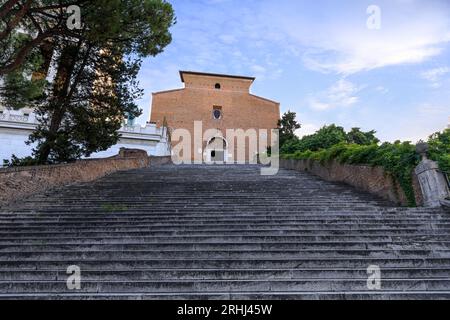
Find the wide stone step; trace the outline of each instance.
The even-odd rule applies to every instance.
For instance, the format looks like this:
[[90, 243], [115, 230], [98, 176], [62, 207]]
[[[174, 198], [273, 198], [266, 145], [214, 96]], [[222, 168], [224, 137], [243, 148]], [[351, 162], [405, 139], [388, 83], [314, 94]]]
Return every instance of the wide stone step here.
[[303, 209], [297, 206], [293, 206], [289, 209], [285, 209], [277, 207], [272, 207], [266, 206], [264, 210], [251, 206], [246, 207], [236, 206], [228, 206], [229, 210], [226, 209], [224, 204], [218, 204], [207, 209], [194, 206], [183, 206], [168, 208], [163, 206], [159, 207], [134, 208], [130, 205], [123, 204], [114, 206], [96, 207], [67, 209], [69, 206], [54, 209], [42, 208], [35, 208], [16, 214], [8, 214], [0, 216], [1, 219], [16, 217], [31, 217], [37, 214], [50, 217], [59, 215], [64, 216], [88, 216], [89, 214], [100, 215], [104, 214], [118, 215], [123, 214], [133, 216], [144, 215], [149, 217], [154, 216], [165, 216], [169, 217], [184, 216], [195, 216], [212, 217], [224, 215], [227, 216], [265, 215], [280, 216], [315, 216], [320, 215], [334, 217], [347, 217], [351, 214], [363, 218], [393, 218], [397, 217], [431, 219], [448, 219], [448, 215], [443, 216], [438, 214], [414, 213], [397, 214], [387, 213], [374, 209], [355, 210], [354, 208], [327, 209], [330, 207], [316, 207], [308, 209]]
[[59, 243], [64, 242], [68, 244], [97, 243], [106, 243], [110, 242], [119, 243], [138, 242], [159, 243], [191, 241], [212, 243], [217, 242], [256, 242], [267, 241], [271, 242], [276, 241], [284, 242], [286, 241], [293, 242], [336, 241], [346, 242], [347, 241], [380, 241], [391, 242], [396, 241], [409, 242], [430, 240], [439, 241], [450, 241], [450, 235], [444, 234], [430, 234], [379, 236], [355, 235], [332, 235], [328, 234], [318, 235], [305, 235], [301, 236], [295, 235], [270, 234], [264, 235], [248, 235], [244, 236], [240, 235], [199, 235], [185, 236], [181, 235], [161, 236], [137, 235], [134, 236], [124, 235], [97, 234], [97, 236], [90, 236], [80, 233], [78, 237], [64, 236], [36, 236], [31, 237], [14, 235], [16, 236], [9, 238], [0, 238], [0, 245], [12, 244], [14, 243], [43, 244]]
[[[164, 279], [171, 280], [251, 280], [261, 280], [282, 279], [286, 280], [297, 279], [301, 280], [316, 279], [363, 279], [368, 277], [367, 269], [339, 269], [335, 268], [329, 269], [256, 269], [230, 269], [226, 270], [216, 269], [183, 269], [166, 268], [162, 269], [146, 269], [144, 270], [136, 269], [97, 270], [93, 269], [89, 270], [83, 269], [81, 273], [83, 281], [119, 281], [160, 280]], [[39, 281], [50, 281], [61, 280], [66, 281], [69, 276], [66, 269], [26, 270], [28, 269], [11, 269], [0, 271], [0, 281], [28, 280]], [[383, 268], [382, 273], [382, 279], [447, 279], [450, 272], [450, 268]]]
[[331, 234], [327, 232], [319, 234], [304, 235], [292, 234], [294, 235], [280, 233], [276, 231], [257, 234], [253, 233], [247, 235], [233, 234], [222, 234], [214, 233], [202, 235], [179, 235], [175, 234], [169, 235], [151, 235], [147, 232], [134, 233], [124, 232], [98, 233], [92, 234], [88, 232], [80, 232], [75, 235], [51, 234], [33, 234], [32, 236], [25, 234], [21, 235], [15, 234], [10, 234], [7, 238], [4, 234], [0, 239], [0, 244], [4, 244], [16, 241], [30, 242], [35, 241], [45, 241], [49, 243], [64, 241], [68, 243], [83, 243], [89, 241], [128, 241], [133, 240], [151, 242], [167, 242], [174, 241], [179, 242], [186, 241], [209, 242], [235, 242], [244, 241], [248, 242], [271, 241], [294, 241], [301, 242], [305, 241], [309, 242], [318, 241], [369, 241], [420, 241], [431, 240], [450, 241], [450, 234], [435, 232], [418, 232], [412, 235], [410, 233], [386, 235], [375, 235], [359, 234], [351, 232], [343, 234]]
[[39, 219], [28, 222], [12, 222], [0, 224], [0, 230], [11, 230], [19, 228], [23, 230], [34, 229], [39, 230], [45, 228], [60, 228], [83, 229], [106, 227], [112, 228], [121, 227], [124, 229], [131, 228], [144, 228], [157, 229], [164, 228], [177, 229], [183, 227], [187, 229], [199, 229], [224, 228], [228, 230], [233, 229], [246, 227], [259, 228], [295, 228], [316, 229], [327, 227], [332, 227], [338, 229], [346, 229], [361, 228], [365, 229], [392, 228], [398, 229], [405, 228], [433, 227], [450, 228], [450, 223], [429, 221], [425, 222], [409, 221], [401, 221], [397, 223], [382, 223], [375, 221], [361, 221], [357, 220], [352, 222], [321, 222], [307, 221], [285, 220], [281, 221], [263, 220], [218, 221], [214, 222], [201, 221], [201, 225], [194, 221], [188, 223], [173, 221], [150, 221], [128, 220], [129, 224], [124, 225], [122, 221], [118, 221], [114, 219], [104, 220], [99, 220], [95, 223], [82, 221], [53, 221], [43, 222]]
[[296, 292], [285, 292], [281, 291], [277, 292], [247, 292], [243, 291], [236, 293], [209, 292], [205, 293], [193, 292], [152, 293], [97, 293], [93, 294], [75, 293], [24, 293], [0, 294], [0, 298], [4, 300], [15, 300], [19, 299], [36, 300], [192, 300], [190, 301], [207, 299], [212, 300], [288, 300], [434, 300], [450, 300], [450, 291], [391, 291], [387, 292], [381, 291], [367, 291], [348, 291]]
[[49, 250], [58, 251], [83, 250], [87, 251], [92, 250], [115, 250], [119, 251], [134, 250], [208, 250], [212, 251], [223, 250], [306, 250], [332, 250], [336, 251], [341, 250], [385, 250], [388, 248], [394, 250], [414, 250], [418, 249], [427, 250], [448, 250], [450, 247], [450, 241], [445, 242], [437, 241], [391, 242], [384, 241], [374, 242], [357, 241], [349, 242], [339, 242], [335, 241], [319, 242], [302, 242], [304, 243], [293, 242], [209, 242], [200, 243], [194, 242], [162, 242], [158, 243], [138, 242], [129, 241], [125, 243], [121, 242], [103, 242], [76, 244], [68, 244], [63, 242], [43, 243], [32, 243], [34, 244], [20, 243], [4, 244], [0, 245], [0, 252], [15, 251], [25, 251], [29, 250], [38, 251]]
[[[194, 281], [188, 280], [166, 280], [159, 281], [153, 280], [131, 281], [82, 281], [81, 289], [76, 291], [86, 293], [127, 293], [146, 292], [150, 293], [193, 292], [221, 292], [225, 294], [244, 291], [251, 292], [294, 291], [360, 291], [367, 290], [367, 278], [359, 279], [346, 279], [274, 280], [198, 280]], [[423, 291], [450, 291], [450, 281], [447, 277], [440, 279], [383, 279], [382, 284], [383, 292], [412, 290]], [[41, 292], [46, 293], [68, 293], [75, 290], [68, 290], [66, 281], [0, 281], [0, 292], [5, 293]]]
[[48, 233], [55, 234], [62, 233], [67, 234], [83, 232], [88, 232], [92, 233], [101, 232], [147, 232], [151, 234], [168, 233], [172, 234], [174, 233], [200, 234], [216, 232], [219, 233], [243, 233], [253, 232], [257, 233], [264, 232], [273, 232], [275, 229], [278, 233], [293, 232], [308, 233], [312, 232], [317, 233], [327, 232], [334, 233], [351, 231], [357, 233], [363, 232], [369, 234], [373, 233], [388, 234], [409, 232], [413, 234], [419, 232], [439, 229], [439, 232], [446, 232], [450, 231], [450, 224], [433, 226], [417, 224], [415, 225], [383, 225], [371, 224], [360, 225], [356, 224], [338, 225], [333, 224], [309, 225], [292, 225], [266, 224], [259, 225], [247, 224], [214, 226], [208, 225], [168, 225], [156, 226], [151, 224], [143, 225], [142, 224], [136, 225], [130, 224], [125, 226], [121, 225], [112, 226], [107, 224], [99, 226], [95, 225], [84, 226], [64, 225], [56, 224], [58, 225], [36, 226], [23, 225], [25, 226], [0, 227], [0, 236], [4, 234], [39, 234]]
[[158, 215], [129, 216], [125, 215], [104, 213], [103, 215], [94, 214], [89, 217], [73, 215], [61, 216], [55, 215], [51, 217], [40, 216], [38, 212], [34, 217], [13, 217], [0, 219], [0, 223], [3, 225], [10, 223], [37, 223], [58, 222], [62, 223], [67, 222], [75, 223], [102, 222], [120, 222], [179, 223], [185, 222], [189, 223], [211, 223], [215, 222], [220, 223], [236, 223], [237, 221], [245, 223], [272, 222], [292, 222], [313, 224], [322, 223], [369, 223], [388, 224], [409, 223], [407, 222], [416, 223], [429, 224], [448, 223], [450, 220], [444, 219], [406, 218], [402, 219], [398, 217], [376, 217], [346, 216], [348, 217], [315, 215], [313, 217], [297, 215], [293, 214], [276, 216], [277, 215], [220, 215], [216, 216], [186, 215], [176, 215], [172, 216]]
[[253, 242], [234, 242], [230, 241], [226, 242], [188, 242], [184, 241], [180, 242], [139, 242], [131, 240], [127, 242], [120, 241], [98, 242], [87, 242], [80, 244], [70, 244], [63, 242], [55, 242], [49, 243], [41, 242], [32, 244], [16, 242], [9, 244], [0, 244], [0, 252], [9, 251], [41, 251], [46, 249], [55, 251], [85, 250], [115, 250], [119, 251], [134, 250], [207, 250], [215, 251], [220, 250], [306, 250], [347, 250], [351, 249], [356, 250], [383, 250], [387, 249], [398, 250], [413, 250], [417, 249], [428, 250], [448, 250], [450, 247], [450, 241], [416, 241], [412, 242], [392, 241], [374, 241], [370, 242], [362, 241], [343, 242], [335, 241], [326, 241], [304, 242], [300, 243], [295, 241], [289, 242], [275, 242], [271, 241]]
[[87, 238], [94, 237], [102, 237], [107, 238], [124, 236], [129, 237], [214, 237], [236, 236], [245, 237], [249, 236], [253, 237], [290, 236], [302, 237], [307, 236], [321, 237], [344, 236], [348, 238], [348, 232], [351, 231], [353, 237], [374, 237], [378, 236], [382, 237], [395, 236], [421, 237], [428, 236], [442, 236], [446, 240], [450, 240], [449, 229], [440, 229], [435, 231], [424, 228], [415, 230], [413, 229], [376, 229], [368, 230], [354, 229], [340, 230], [323, 228], [319, 230], [289, 229], [247, 229], [227, 230], [225, 229], [217, 230], [149, 230], [144, 228], [124, 230], [120, 227], [115, 230], [105, 230], [101, 228], [98, 230], [66, 230], [52, 231], [54, 230], [38, 231], [21, 230], [15, 231], [0, 231], [0, 239], [6, 239], [14, 237], [18, 239], [32, 239], [70, 237], [78, 238], [83, 237]]
[[2, 251], [2, 255], [1, 260], [6, 261], [47, 260], [53, 259], [56, 260], [92, 260], [97, 259], [101, 260], [116, 259], [155, 259], [159, 258], [164, 259], [189, 259], [200, 258], [204, 259], [227, 258], [234, 259], [238, 258], [267, 259], [326, 258], [361, 257], [374, 258], [395, 259], [399, 257], [413, 257], [418, 258], [433, 257], [438, 258], [443, 257], [450, 258], [450, 250], [405, 249], [393, 250], [357, 250], [353, 249], [341, 250], [330, 249], [314, 250], [292, 250], [288, 249], [270, 250], [185, 250], [130, 250], [124, 251], [110, 250], [96, 251], [92, 250], [88, 251], [80, 251], [75, 250], [65, 251]]
[[200, 258], [187, 259], [110, 259], [106, 260], [94, 259], [56, 260], [52, 259], [28, 260], [12, 261], [0, 259], [0, 270], [4, 270], [14, 268], [24, 268], [33, 269], [66, 268], [72, 265], [78, 265], [82, 269], [100, 268], [106, 270], [114, 270], [126, 268], [140, 269], [153, 268], [220, 268], [226, 270], [230, 268], [316, 268], [324, 267], [328, 269], [332, 267], [339, 268], [367, 268], [368, 266], [375, 265], [381, 268], [390, 267], [450, 267], [450, 258], [407, 258], [401, 257], [393, 259], [385, 258], [351, 258], [315, 258], [275, 259], [271, 258], [267, 259], [261, 259], [243, 258], [239, 259], [227, 258], [204, 259]]

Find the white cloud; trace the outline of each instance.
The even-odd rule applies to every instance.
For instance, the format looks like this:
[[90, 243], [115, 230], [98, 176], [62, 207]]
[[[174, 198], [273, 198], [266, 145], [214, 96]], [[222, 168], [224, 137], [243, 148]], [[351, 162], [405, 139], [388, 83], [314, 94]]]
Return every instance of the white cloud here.
[[422, 78], [429, 81], [430, 82], [432, 87], [438, 88], [442, 85], [441, 81], [443, 76], [444, 76], [449, 73], [450, 73], [450, 67], [437, 67], [439, 68], [435, 68], [422, 72], [421, 75]]
[[375, 92], [376, 91], [382, 94], [386, 94], [389, 93], [389, 89], [383, 86], [379, 86], [375, 88]]
[[450, 106], [446, 106], [431, 104], [427, 103], [420, 105], [417, 109], [418, 113], [422, 116], [435, 116], [433, 115], [449, 116], [450, 114]]
[[347, 75], [389, 66], [420, 63], [441, 54], [444, 48], [450, 41], [450, 25], [449, 4], [443, 1], [436, 1], [430, 4], [418, 1], [404, 2], [406, 1], [380, 0], [376, 4], [380, 6], [382, 13], [382, 22], [380, 30], [369, 30], [366, 25], [367, 16], [366, 12], [367, 4], [343, 1], [339, 10], [321, 11], [320, 19], [315, 17], [299, 19], [298, 13], [308, 9], [302, 2], [295, 5], [288, 5], [284, 10], [278, 11], [272, 8], [266, 10], [275, 12], [277, 24], [281, 31], [285, 33], [289, 39], [288, 43], [304, 48], [303, 62], [307, 68], [325, 73], [334, 72], [340, 74]]
[[355, 85], [351, 82], [345, 79], [341, 79], [325, 91], [320, 93], [316, 96], [309, 96], [308, 101], [309, 107], [314, 110], [321, 111], [328, 110], [333, 108], [344, 107], [349, 107], [353, 105], [359, 101], [358, 92], [360, 92], [362, 88]]
[[382, 131], [386, 136], [395, 136], [398, 140], [416, 142], [420, 140], [425, 140], [433, 133], [444, 130], [448, 124], [450, 113], [450, 106], [443, 104], [423, 103], [414, 108], [415, 112], [411, 112], [402, 117], [397, 119], [395, 126], [392, 126]]
[[143, 125], [150, 119], [151, 105], [151, 100], [152, 96], [151, 93], [161, 91], [175, 89], [183, 87], [178, 73], [179, 69], [177, 65], [173, 64], [168, 64], [159, 69], [153, 67], [154, 63], [147, 61], [141, 70], [139, 75], [140, 87], [144, 89], [146, 93], [144, 95], [137, 103], [144, 113], [140, 117], [136, 119], [136, 123]]
[[295, 132], [298, 137], [302, 138], [303, 136], [310, 135], [314, 133], [320, 129], [320, 126], [310, 123], [305, 123], [307, 124], [302, 124], [302, 127]]
[[235, 36], [231, 35], [220, 35], [219, 38], [223, 43], [229, 45], [234, 44], [237, 40]]
[[267, 70], [266, 69], [266, 68], [260, 65], [254, 64], [256, 65], [251, 65], [250, 68], [253, 73], [254, 76], [260, 79], [264, 78]]
[[327, 110], [332, 108], [332, 106], [328, 103], [322, 102], [318, 100], [318, 99], [314, 97], [310, 97], [308, 100], [308, 103], [310, 108], [318, 111], [322, 111]]

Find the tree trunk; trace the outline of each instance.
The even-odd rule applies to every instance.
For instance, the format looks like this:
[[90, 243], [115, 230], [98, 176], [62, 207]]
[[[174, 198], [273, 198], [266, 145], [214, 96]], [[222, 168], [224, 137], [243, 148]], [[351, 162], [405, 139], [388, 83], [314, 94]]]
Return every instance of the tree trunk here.
[[42, 57], [43, 55], [44, 60], [43, 64], [39, 67], [39, 69], [34, 72], [33, 71], [32, 78], [34, 80], [41, 80], [46, 78], [48, 74], [54, 52], [54, 46], [52, 42], [48, 40], [47, 40], [40, 46], [40, 50]]
[[53, 95], [48, 112], [51, 113], [49, 129], [45, 141], [41, 146], [38, 152], [38, 161], [41, 165], [47, 163], [50, 154], [55, 145], [58, 133], [66, 112], [66, 99], [70, 87], [71, 81], [80, 47], [71, 45], [66, 47], [62, 50], [60, 59], [58, 64], [58, 68], [53, 87]]

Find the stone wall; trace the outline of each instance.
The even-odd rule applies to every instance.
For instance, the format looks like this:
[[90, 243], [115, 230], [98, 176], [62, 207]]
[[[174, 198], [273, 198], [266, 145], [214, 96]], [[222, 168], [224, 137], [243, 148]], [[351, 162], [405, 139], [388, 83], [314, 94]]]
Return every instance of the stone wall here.
[[55, 188], [74, 183], [92, 181], [112, 173], [119, 171], [146, 167], [150, 165], [150, 160], [145, 151], [139, 150], [122, 149], [120, 155], [113, 157], [104, 159], [82, 160], [68, 164], [10, 168], [0, 169], [0, 207], [6, 204], [52, 188]]
[[[405, 206], [408, 205], [407, 197], [399, 184], [394, 181], [390, 174], [386, 173], [382, 167], [377, 167], [343, 164], [336, 161], [332, 161], [323, 165], [319, 161], [311, 160], [290, 160], [280, 159], [280, 166], [283, 168], [300, 171], [307, 171], [327, 181], [342, 182], [355, 187], [359, 190], [371, 193], [399, 205]], [[418, 206], [423, 204], [422, 196], [417, 178], [413, 173], [413, 187], [415, 194], [416, 202]]]

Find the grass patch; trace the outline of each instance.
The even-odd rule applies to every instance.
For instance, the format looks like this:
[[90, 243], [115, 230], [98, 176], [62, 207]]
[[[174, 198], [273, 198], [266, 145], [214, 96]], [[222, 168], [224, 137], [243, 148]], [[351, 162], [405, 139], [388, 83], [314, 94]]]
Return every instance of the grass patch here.
[[101, 207], [102, 210], [108, 212], [123, 212], [128, 210], [128, 207], [125, 205], [121, 204], [117, 204], [105, 203], [107, 204], [102, 204]]

